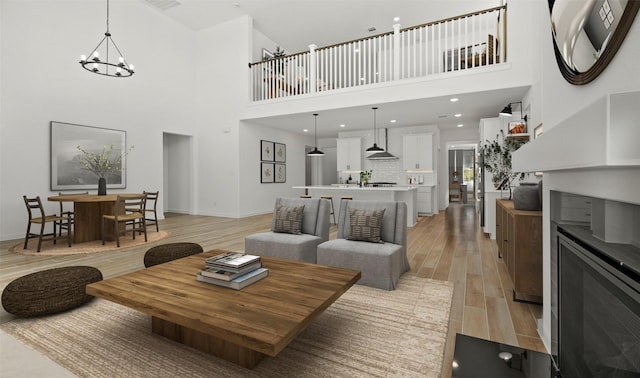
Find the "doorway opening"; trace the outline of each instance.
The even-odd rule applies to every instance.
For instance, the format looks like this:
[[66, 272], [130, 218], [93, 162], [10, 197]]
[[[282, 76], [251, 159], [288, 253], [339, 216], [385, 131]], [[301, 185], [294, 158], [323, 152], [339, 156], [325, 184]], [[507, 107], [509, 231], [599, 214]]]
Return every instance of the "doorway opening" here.
[[447, 144], [448, 156], [448, 170], [449, 202], [457, 202], [465, 204], [469, 203], [473, 203], [477, 200], [476, 189], [478, 186], [477, 169], [477, 143], [461, 142], [450, 142]]
[[163, 133], [163, 193], [159, 193], [162, 200], [164, 212], [168, 212], [186, 214], [193, 214], [193, 140], [192, 136], [167, 133]]

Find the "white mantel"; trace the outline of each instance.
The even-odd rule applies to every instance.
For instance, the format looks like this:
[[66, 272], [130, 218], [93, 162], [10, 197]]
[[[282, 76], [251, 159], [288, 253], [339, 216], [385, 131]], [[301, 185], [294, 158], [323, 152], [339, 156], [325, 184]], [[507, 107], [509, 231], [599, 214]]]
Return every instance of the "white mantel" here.
[[555, 188], [547, 188], [635, 204], [640, 204], [640, 91], [609, 94], [589, 105], [513, 153], [512, 163], [514, 171], [527, 172], [536, 172], [541, 171], [545, 173], [545, 185], [552, 177]]

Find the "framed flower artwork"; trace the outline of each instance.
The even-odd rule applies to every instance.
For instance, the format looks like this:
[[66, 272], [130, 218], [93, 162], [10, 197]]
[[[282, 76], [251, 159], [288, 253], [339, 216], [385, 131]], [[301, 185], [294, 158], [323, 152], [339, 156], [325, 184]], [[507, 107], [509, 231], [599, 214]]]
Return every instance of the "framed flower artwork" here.
[[261, 161], [274, 161], [274, 142], [263, 140], [261, 140]]
[[97, 189], [99, 176], [80, 163], [83, 153], [102, 156], [107, 151], [111, 166], [108, 173], [105, 177], [107, 182], [107, 188], [126, 188], [126, 131], [50, 121], [50, 187], [52, 191]]
[[282, 162], [282, 163], [286, 162], [286, 144], [279, 143], [275, 143], [274, 146], [275, 161], [278, 162]]
[[261, 179], [261, 183], [273, 183], [274, 181], [274, 163], [266, 163], [262, 162], [260, 163]]
[[282, 164], [276, 163], [274, 166], [274, 182], [277, 183], [285, 183], [286, 181], [286, 164]]

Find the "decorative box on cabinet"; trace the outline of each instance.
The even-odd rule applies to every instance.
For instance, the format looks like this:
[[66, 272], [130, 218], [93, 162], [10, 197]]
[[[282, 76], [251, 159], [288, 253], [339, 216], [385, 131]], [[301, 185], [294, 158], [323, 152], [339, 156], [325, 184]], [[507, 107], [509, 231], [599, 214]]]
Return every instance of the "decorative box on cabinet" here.
[[357, 171], [361, 170], [361, 158], [362, 154], [361, 145], [361, 138], [337, 138], [337, 171]]
[[504, 261], [513, 284], [513, 299], [519, 301], [542, 303], [542, 211], [532, 211], [514, 210], [513, 201], [497, 199], [496, 204], [496, 240], [499, 251], [499, 255]]

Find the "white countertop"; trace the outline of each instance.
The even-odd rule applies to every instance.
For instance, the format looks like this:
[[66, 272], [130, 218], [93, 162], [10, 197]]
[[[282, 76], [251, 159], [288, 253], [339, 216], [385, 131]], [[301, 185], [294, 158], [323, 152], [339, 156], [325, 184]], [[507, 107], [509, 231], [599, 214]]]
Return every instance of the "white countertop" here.
[[346, 185], [334, 185], [312, 186], [295, 186], [291, 188], [296, 189], [310, 189], [333, 190], [346, 190], [369, 191], [406, 191], [417, 190], [420, 186], [402, 186], [380, 187], [370, 187], [372, 186], [365, 187], [361, 187], [354, 185]]

